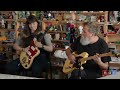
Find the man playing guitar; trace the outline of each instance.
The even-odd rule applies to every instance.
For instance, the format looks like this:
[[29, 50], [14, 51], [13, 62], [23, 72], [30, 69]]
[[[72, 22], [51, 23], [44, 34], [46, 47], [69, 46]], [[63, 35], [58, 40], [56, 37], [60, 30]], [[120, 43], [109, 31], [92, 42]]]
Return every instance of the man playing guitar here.
[[[98, 26], [93, 23], [89, 22], [85, 22], [83, 25], [83, 31], [81, 35], [81, 36], [78, 37], [71, 46], [71, 47], [66, 50], [66, 52], [67, 56], [71, 63], [77, 63], [77, 58], [70, 52], [76, 52], [74, 53], [80, 54], [84, 52], [86, 52], [90, 55], [88, 56], [93, 56], [95, 57], [89, 60], [84, 64], [82, 65], [84, 69], [82, 70], [83, 69], [76, 69], [73, 71], [72, 71], [71, 75], [71, 79], [76, 79], [76, 78], [78, 79], [79, 77], [85, 79], [95, 79], [101, 77], [102, 77], [102, 70], [107, 70], [109, 66], [109, 61], [111, 61], [111, 60], [110, 56], [100, 57], [99, 58], [99, 54], [101, 54], [109, 52], [109, 49], [107, 44], [103, 39], [98, 36], [99, 29]], [[81, 66], [77, 65], [78, 67], [78, 68]]]

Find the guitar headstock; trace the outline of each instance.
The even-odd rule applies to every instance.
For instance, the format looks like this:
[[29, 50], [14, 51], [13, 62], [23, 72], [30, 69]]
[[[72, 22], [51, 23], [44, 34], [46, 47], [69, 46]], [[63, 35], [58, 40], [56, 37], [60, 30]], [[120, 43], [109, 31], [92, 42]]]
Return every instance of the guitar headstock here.
[[48, 29], [49, 31], [52, 26], [52, 24], [51, 24], [47, 26], [45, 31], [46, 31], [47, 33]]
[[85, 58], [89, 56], [90, 55], [86, 52], [84, 52], [78, 55], [77, 53], [76, 55], [76, 52], [71, 53], [76, 57], [80, 57]]
[[86, 52], [84, 52], [80, 54], [83, 58], [86, 58], [90, 55]]
[[112, 51], [113, 56], [118, 57], [116, 58], [120, 57], [120, 53], [119, 53]]

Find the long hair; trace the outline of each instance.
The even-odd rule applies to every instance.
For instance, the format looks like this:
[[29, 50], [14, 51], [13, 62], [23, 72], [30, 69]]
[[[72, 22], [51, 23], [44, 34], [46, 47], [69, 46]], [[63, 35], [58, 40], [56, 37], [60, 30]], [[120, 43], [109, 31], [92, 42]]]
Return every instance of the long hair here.
[[26, 20], [25, 27], [23, 31], [23, 35], [24, 33], [26, 37], [30, 36], [31, 34], [31, 29], [29, 28], [29, 24], [30, 24], [36, 21], [38, 24], [37, 29], [34, 33], [36, 36], [42, 29], [42, 25], [41, 24], [36, 17], [37, 16], [32, 15], [28, 16], [28, 18]]

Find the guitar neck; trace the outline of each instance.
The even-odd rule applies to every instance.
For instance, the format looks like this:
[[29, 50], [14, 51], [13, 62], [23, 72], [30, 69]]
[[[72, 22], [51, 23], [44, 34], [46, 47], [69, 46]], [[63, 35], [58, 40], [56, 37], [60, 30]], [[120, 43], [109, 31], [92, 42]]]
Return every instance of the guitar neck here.
[[39, 36], [39, 40], [37, 41], [41, 41], [47, 32], [51, 27], [53, 25], [50, 25], [50, 27], [49, 25], [41, 36]]
[[40, 37], [38, 41], [41, 41], [45, 35], [46, 34], [46, 30]]
[[[115, 56], [110, 52], [108, 53], [99, 54], [99, 57], [111, 56]], [[95, 56], [89, 56], [91, 57], [84, 58], [79, 61], [84, 61], [82, 62], [93, 59]]]

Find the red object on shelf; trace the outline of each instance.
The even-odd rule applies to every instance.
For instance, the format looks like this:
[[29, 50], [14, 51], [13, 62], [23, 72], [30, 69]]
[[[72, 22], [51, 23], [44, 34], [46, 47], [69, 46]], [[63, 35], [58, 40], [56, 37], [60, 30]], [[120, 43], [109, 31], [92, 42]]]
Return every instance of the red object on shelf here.
[[108, 74], [108, 70], [102, 70], [102, 76], [107, 76]]
[[74, 28], [74, 24], [70, 24], [70, 28]]

